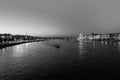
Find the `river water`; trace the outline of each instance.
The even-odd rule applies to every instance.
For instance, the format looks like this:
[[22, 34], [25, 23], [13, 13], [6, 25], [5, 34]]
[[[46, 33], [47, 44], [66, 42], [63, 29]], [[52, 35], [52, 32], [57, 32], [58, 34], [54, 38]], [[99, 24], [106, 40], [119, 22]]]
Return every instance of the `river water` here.
[[[45, 80], [43, 79], [54, 80], [61, 80], [65, 78], [77, 79], [82, 77], [87, 78], [85, 77], [89, 78], [89, 77], [93, 78], [96, 76], [102, 76], [100, 77], [106, 76], [119, 75], [120, 71], [120, 43], [118, 42], [114, 43], [110, 42], [99, 42], [85, 41], [65, 40], [50, 40], [48, 41], [34, 42], [30, 43], [22, 44], [10, 47], [4, 48], [0, 50], [0, 80], [36, 80], [40, 79]], [[56, 48], [51, 45], [55, 43], [61, 44], [60, 45], [61, 47], [60, 48]]]

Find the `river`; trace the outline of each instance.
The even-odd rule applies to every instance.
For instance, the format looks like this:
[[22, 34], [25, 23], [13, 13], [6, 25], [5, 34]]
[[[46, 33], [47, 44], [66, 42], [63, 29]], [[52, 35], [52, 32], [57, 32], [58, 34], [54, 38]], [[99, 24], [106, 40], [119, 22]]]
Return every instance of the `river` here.
[[[22, 44], [9, 47], [1, 49], [0, 52], [0, 80], [36, 80], [40, 79], [45, 80], [43, 79], [54, 80], [61, 80], [66, 78], [77, 79], [82, 77], [93, 78], [96, 76], [98, 77], [101, 76], [103, 77], [104, 76], [119, 75], [120, 71], [120, 42], [113, 43], [109, 42], [86, 41], [64, 40], [49, 40], [47, 41], [35, 42]], [[59, 44], [60, 44], [60, 48], [55, 48], [55, 47], [51, 45], [56, 43]]]

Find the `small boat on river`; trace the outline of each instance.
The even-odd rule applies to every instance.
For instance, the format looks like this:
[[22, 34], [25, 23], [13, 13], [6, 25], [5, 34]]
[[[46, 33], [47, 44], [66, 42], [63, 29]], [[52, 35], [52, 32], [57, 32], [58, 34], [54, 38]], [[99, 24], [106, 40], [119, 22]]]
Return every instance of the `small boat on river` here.
[[60, 48], [60, 46], [61, 45], [57, 44], [52, 45], [56, 48]]

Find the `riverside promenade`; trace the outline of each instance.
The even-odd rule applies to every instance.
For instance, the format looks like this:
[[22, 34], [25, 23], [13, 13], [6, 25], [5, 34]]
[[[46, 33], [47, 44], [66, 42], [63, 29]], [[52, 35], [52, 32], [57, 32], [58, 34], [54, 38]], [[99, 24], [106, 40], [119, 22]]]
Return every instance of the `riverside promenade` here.
[[33, 42], [44, 41], [42, 40], [25, 40], [23, 41], [16, 41], [8, 42], [0, 43], [0, 49], [7, 47], [8, 47], [21, 44]]

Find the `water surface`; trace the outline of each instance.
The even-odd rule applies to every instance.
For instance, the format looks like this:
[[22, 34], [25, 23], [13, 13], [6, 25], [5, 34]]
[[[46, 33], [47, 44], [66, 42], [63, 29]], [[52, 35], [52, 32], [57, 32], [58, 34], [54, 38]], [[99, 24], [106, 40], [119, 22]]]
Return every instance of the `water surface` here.
[[[47, 41], [37, 42], [22, 44], [18, 45], [1, 49], [0, 52], [0, 79], [7, 80], [28, 80], [49, 79], [47, 80], [53, 79], [57, 79], [72, 78], [89, 77], [93, 76], [94, 77], [96, 76], [119, 75], [120, 71], [120, 43], [118, 42], [119, 43], [104, 42], [80, 41], [68, 40], [70, 41], [62, 40], [51, 40]], [[51, 45], [55, 43], [61, 44], [60, 45], [61, 47], [60, 48], [56, 48]]]

